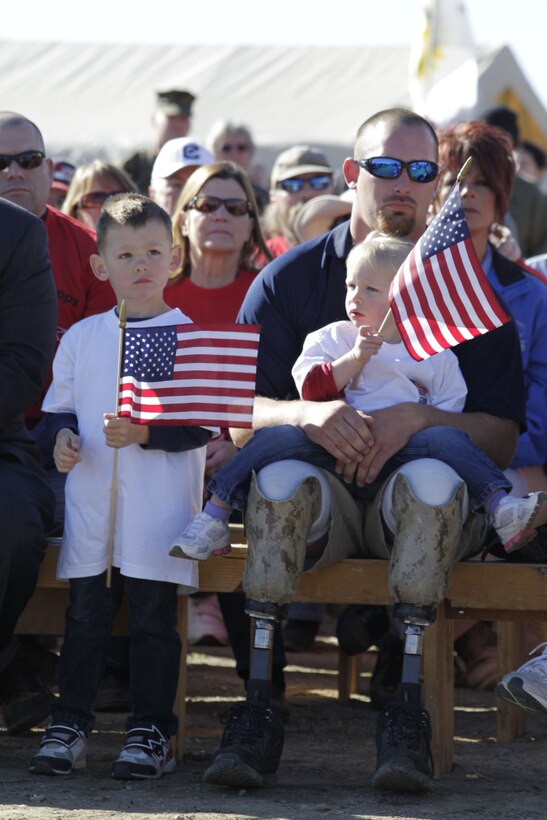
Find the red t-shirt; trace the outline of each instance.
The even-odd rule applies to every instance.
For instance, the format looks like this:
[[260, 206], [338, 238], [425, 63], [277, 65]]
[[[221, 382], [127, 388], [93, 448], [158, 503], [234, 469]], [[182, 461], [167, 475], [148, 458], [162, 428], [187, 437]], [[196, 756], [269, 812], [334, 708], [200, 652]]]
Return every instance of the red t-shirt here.
[[205, 288], [194, 284], [188, 276], [167, 287], [164, 292], [165, 301], [172, 308], [178, 308], [196, 323], [211, 323], [234, 322], [236, 318], [246, 293], [256, 275], [248, 270], [240, 270], [234, 281], [228, 285], [217, 288]]

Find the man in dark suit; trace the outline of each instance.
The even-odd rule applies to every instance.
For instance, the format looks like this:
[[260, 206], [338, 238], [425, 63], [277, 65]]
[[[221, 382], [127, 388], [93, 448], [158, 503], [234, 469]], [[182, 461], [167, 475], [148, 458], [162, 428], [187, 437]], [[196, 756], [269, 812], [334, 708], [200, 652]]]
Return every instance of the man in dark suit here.
[[[0, 672], [8, 668], [15, 649], [13, 634], [17, 621], [33, 592], [46, 544], [45, 532], [51, 526], [54, 504], [53, 494], [48, 486], [38, 450], [24, 423], [24, 410], [40, 396], [53, 353], [57, 321], [57, 296], [48, 256], [47, 231], [42, 221], [28, 211], [0, 198], [0, 518], [2, 525], [0, 540]], [[2, 677], [2, 701], [9, 700], [9, 688], [13, 683], [5, 673]], [[0, 154], [0, 165], [10, 159]]]

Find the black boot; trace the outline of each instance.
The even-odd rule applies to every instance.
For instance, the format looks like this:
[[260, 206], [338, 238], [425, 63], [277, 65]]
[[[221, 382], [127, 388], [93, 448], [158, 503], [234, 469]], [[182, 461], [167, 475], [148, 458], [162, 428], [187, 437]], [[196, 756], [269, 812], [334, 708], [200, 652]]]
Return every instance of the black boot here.
[[384, 708], [378, 717], [376, 737], [377, 753], [377, 766], [372, 785], [381, 791], [422, 793], [433, 787], [433, 764], [431, 752], [431, 728], [429, 716], [425, 709], [405, 703], [394, 703]]
[[262, 701], [257, 699], [238, 703], [231, 707], [226, 723], [219, 751], [214, 756], [204, 776], [204, 782], [238, 788], [260, 788], [275, 781], [284, 741], [284, 729], [282, 720], [277, 711]]
[[3, 671], [0, 676], [0, 699], [2, 703], [3, 717], [9, 735], [21, 735], [27, 733], [34, 727], [38, 726], [50, 715], [52, 698], [50, 691], [24, 654], [19, 650], [13, 659]]

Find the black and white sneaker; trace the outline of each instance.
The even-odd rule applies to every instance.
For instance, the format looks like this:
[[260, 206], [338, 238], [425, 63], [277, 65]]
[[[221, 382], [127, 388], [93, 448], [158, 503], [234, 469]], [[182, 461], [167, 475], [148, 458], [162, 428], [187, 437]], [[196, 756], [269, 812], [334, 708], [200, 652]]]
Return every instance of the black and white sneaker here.
[[67, 775], [73, 770], [85, 768], [86, 762], [87, 737], [82, 730], [63, 724], [50, 724], [44, 732], [39, 752], [32, 759], [30, 765], [30, 773], [50, 775]]
[[429, 716], [425, 709], [405, 703], [394, 703], [385, 707], [378, 717], [376, 738], [377, 750], [377, 767], [373, 779], [373, 786], [382, 791], [419, 793], [427, 791], [433, 787], [433, 768], [431, 750], [431, 728]]
[[274, 783], [283, 747], [284, 729], [282, 720], [277, 711], [260, 702], [244, 701], [231, 707], [221, 742], [220, 748], [213, 758], [204, 776], [204, 782], [238, 788], [258, 788]]
[[176, 762], [169, 742], [156, 726], [135, 728], [128, 731], [121, 751], [113, 766], [112, 777], [121, 780], [144, 779], [155, 779], [175, 770]]

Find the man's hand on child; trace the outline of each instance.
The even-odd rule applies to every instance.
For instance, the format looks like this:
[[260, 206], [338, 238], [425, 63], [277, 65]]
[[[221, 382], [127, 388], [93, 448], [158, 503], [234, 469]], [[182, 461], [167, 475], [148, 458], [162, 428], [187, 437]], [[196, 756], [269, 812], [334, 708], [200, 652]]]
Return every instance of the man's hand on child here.
[[129, 418], [121, 418], [112, 413], [103, 413], [105, 442], [107, 446], [118, 449], [134, 444], [144, 445], [148, 443], [149, 437], [149, 431], [147, 425], [142, 425], [132, 424]]
[[63, 428], [57, 433], [53, 454], [54, 461], [57, 469], [60, 473], [67, 473], [71, 471], [76, 464], [82, 460], [79, 453], [80, 445], [80, 437], [70, 429]]
[[366, 325], [359, 328], [358, 333], [353, 350], [353, 354], [355, 358], [364, 364], [368, 362], [372, 356], [377, 354], [381, 347], [384, 339], [379, 335], [375, 329]]

